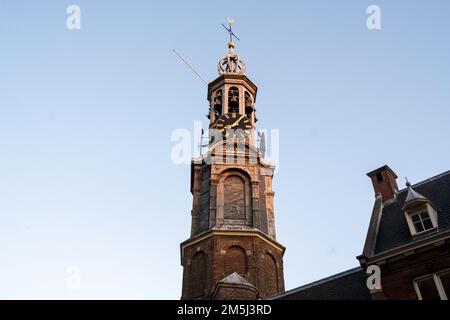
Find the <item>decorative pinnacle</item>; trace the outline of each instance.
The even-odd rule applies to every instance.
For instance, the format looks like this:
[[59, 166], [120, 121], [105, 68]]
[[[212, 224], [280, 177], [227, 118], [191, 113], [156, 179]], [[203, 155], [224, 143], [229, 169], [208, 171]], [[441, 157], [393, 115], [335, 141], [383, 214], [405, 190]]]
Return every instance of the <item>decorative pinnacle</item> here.
[[411, 183], [409, 182], [407, 177], [405, 177], [406, 182], [406, 186], [409, 187], [411, 187]]

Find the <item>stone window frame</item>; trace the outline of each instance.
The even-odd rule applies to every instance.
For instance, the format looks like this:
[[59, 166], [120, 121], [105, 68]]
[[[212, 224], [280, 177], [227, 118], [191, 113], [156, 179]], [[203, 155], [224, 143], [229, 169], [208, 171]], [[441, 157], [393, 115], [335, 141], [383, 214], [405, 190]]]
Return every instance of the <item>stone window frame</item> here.
[[445, 292], [445, 290], [443, 286], [441, 281], [440, 276], [444, 274], [450, 273], [450, 269], [445, 269], [438, 272], [433, 273], [425, 275], [415, 278], [413, 282], [414, 288], [418, 298], [418, 300], [423, 300], [422, 295], [420, 291], [419, 284], [420, 281], [427, 279], [433, 279], [440, 298], [440, 300], [448, 300], [449, 295], [450, 297], [450, 292]]
[[[237, 169], [230, 169], [221, 173], [217, 187], [217, 219], [219, 222], [219, 226], [226, 222], [226, 224], [252, 226], [253, 222], [252, 211], [252, 190], [251, 179], [249, 175], [244, 171]], [[224, 185], [225, 179], [230, 176], [237, 176], [244, 181], [245, 205], [245, 220], [241, 220], [227, 219], [224, 218]]]

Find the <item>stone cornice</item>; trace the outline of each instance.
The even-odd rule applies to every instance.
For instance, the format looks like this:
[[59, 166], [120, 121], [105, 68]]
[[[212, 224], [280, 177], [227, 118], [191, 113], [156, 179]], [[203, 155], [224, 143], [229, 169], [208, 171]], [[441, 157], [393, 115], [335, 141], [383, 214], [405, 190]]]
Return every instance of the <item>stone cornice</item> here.
[[235, 236], [256, 237], [265, 242], [269, 244], [276, 249], [281, 252], [283, 256], [286, 248], [282, 245], [265, 234], [258, 230], [248, 231], [221, 230], [210, 230], [205, 232], [204, 232], [194, 236], [185, 241], [180, 244], [181, 256], [181, 262], [183, 261], [184, 253], [184, 249], [187, 247], [211, 237], [216, 236]]

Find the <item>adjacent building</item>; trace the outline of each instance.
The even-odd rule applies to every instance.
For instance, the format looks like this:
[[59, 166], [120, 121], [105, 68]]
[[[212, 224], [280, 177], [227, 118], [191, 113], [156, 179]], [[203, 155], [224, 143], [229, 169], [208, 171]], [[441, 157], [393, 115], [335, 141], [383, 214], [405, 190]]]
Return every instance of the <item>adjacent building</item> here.
[[[448, 300], [450, 296], [450, 171], [448, 171], [413, 185], [407, 181], [406, 188], [399, 190], [397, 183], [397, 175], [386, 165], [367, 174], [371, 180], [375, 193], [374, 205], [362, 254], [357, 257], [360, 266], [313, 283], [293, 289], [271, 298], [274, 299], [312, 299], [325, 300], [329, 299], [366, 300], [370, 299], [377, 300], [383, 299], [394, 300]], [[381, 288], [368, 290], [366, 268], [372, 265], [380, 266]]]

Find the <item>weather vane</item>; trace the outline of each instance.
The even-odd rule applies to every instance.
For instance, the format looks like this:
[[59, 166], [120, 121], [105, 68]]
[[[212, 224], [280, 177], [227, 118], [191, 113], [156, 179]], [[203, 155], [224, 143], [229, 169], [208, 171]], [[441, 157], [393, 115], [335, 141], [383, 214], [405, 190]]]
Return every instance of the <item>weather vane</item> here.
[[240, 39], [236, 36], [232, 30], [232, 24], [236, 23], [234, 22], [236, 21], [232, 18], [228, 18], [227, 20], [229, 25], [228, 29], [223, 23], [222, 26], [228, 31], [230, 38], [230, 43], [234, 42], [233, 41], [233, 37], [240, 41]]

